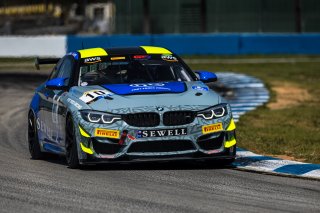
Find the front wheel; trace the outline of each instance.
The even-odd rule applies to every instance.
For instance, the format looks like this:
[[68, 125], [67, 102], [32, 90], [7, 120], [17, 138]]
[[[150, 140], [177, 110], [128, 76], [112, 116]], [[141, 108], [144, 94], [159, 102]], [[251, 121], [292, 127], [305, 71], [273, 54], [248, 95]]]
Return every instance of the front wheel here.
[[80, 167], [78, 155], [77, 144], [76, 140], [74, 124], [71, 116], [70, 115], [67, 119], [66, 126], [66, 160], [69, 168], [74, 169], [76, 169]]
[[225, 159], [221, 160], [221, 164], [224, 165], [230, 165], [235, 161], [236, 153], [236, 145], [233, 146], [229, 148], [229, 154], [230, 152], [232, 156], [233, 157], [229, 159]]
[[226, 166], [228, 166], [232, 164], [235, 160], [235, 158], [230, 158], [232, 159], [226, 159], [220, 160], [220, 164]]
[[30, 154], [32, 159], [38, 160], [39, 159], [43, 159], [45, 154], [42, 152], [41, 151], [40, 145], [39, 143], [37, 130], [36, 125], [35, 117], [33, 113], [31, 111], [28, 116], [28, 146]]

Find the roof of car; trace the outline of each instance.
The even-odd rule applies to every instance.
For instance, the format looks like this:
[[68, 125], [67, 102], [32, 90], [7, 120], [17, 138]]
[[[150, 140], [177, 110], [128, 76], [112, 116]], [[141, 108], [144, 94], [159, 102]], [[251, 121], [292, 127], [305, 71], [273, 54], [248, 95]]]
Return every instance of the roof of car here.
[[80, 58], [84, 58], [100, 56], [117, 55], [139, 54], [172, 54], [172, 52], [167, 49], [161, 47], [149, 46], [141, 46], [137, 47], [130, 47], [110, 48], [94, 48], [78, 50], [80, 54]]

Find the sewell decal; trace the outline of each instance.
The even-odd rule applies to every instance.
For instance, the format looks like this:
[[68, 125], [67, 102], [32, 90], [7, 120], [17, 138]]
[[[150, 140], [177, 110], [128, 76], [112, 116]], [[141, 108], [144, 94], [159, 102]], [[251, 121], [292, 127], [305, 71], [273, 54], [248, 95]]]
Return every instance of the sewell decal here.
[[137, 138], [155, 137], [175, 136], [187, 135], [187, 128], [178, 128], [174, 129], [170, 129], [154, 130], [141, 130], [137, 131]]
[[215, 123], [217, 124], [213, 124], [202, 126], [202, 133], [205, 134], [212, 133], [216, 132], [223, 131], [223, 127], [222, 123]]
[[115, 130], [105, 129], [96, 128], [94, 133], [95, 137], [101, 137], [110, 138], [119, 139], [120, 137], [120, 132], [119, 130]]
[[45, 134], [46, 138], [52, 142], [60, 143], [58, 142], [61, 140], [63, 140], [59, 137], [56, 137], [57, 133], [56, 131], [55, 131], [43, 121], [38, 118], [37, 117], [36, 124], [37, 128], [40, 132]]
[[91, 58], [86, 58], [84, 59], [84, 63], [94, 63], [101, 62], [101, 57], [89, 57]]
[[91, 91], [84, 92], [82, 96], [79, 99], [88, 104], [99, 99], [104, 97], [108, 97], [112, 96], [112, 93], [108, 92], [110, 91], [104, 90], [89, 90]]

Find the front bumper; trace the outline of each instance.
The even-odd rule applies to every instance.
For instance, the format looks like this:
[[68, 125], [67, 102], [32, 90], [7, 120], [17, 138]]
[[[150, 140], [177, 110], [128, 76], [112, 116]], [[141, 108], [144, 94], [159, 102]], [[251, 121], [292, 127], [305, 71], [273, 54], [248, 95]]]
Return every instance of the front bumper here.
[[[191, 124], [179, 126], [172, 126], [170, 129], [186, 128], [188, 134], [184, 135], [157, 137], [139, 138], [137, 133], [142, 130], [159, 130], [168, 129], [168, 126], [150, 127], [146, 128], [129, 126], [124, 122], [118, 122], [115, 124], [107, 126], [90, 124], [82, 120], [79, 123], [79, 130], [77, 136], [77, 140], [79, 144], [79, 155], [80, 163], [85, 164], [90, 164], [116, 162], [130, 162], [153, 161], [187, 160], [190, 159], [231, 159], [235, 157], [234, 147], [236, 143], [235, 132], [235, 125], [231, 116], [226, 116], [219, 119], [208, 121], [198, 118]], [[223, 128], [219, 131], [206, 134], [203, 133], [203, 126], [222, 123]], [[95, 132], [98, 129], [114, 130], [119, 132], [105, 137], [97, 137]], [[122, 138], [124, 132], [126, 132], [126, 137]]]
[[109, 159], [101, 158], [93, 156], [88, 156], [87, 159], [80, 159], [80, 164], [85, 165], [103, 164], [114, 163], [128, 163], [151, 162], [159, 162], [182, 161], [195, 161], [200, 160], [198, 161], [209, 160], [231, 160], [235, 158], [235, 155], [233, 149], [235, 149], [235, 146], [232, 147], [227, 149], [220, 153], [212, 154], [208, 155], [201, 152], [197, 152], [189, 154], [178, 154], [167, 156], [168, 155], [156, 156], [136, 156], [124, 155], [118, 158], [114, 159]]

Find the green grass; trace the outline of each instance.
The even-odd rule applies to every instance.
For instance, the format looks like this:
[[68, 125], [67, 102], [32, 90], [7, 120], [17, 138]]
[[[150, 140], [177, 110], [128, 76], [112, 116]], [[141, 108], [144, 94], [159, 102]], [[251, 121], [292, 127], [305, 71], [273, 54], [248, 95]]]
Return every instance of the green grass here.
[[14, 62], [23, 63], [34, 63], [35, 59], [35, 57], [25, 58], [27, 57], [20, 58], [16, 57], [18, 58], [0, 58], [0, 63], [16, 63]]
[[[320, 69], [320, 63], [289, 63], [267, 64], [189, 64], [194, 70], [225, 71], [229, 71], [248, 74], [259, 78], [265, 82], [266, 86], [270, 89], [274, 82], [285, 83], [296, 85], [301, 88], [307, 89], [313, 98], [311, 100], [304, 102], [300, 105], [278, 110], [272, 110], [265, 106], [260, 107], [256, 110], [248, 113], [242, 116], [237, 126], [238, 145], [242, 147], [258, 153], [270, 155], [284, 155], [291, 156], [297, 159], [304, 159], [304, 161], [312, 163], [320, 163]], [[271, 101], [276, 101], [276, 93], [271, 91]]]
[[24, 72], [28, 72], [32, 71], [39, 72], [37, 73], [43, 72], [47, 73], [51, 71], [53, 67], [53, 65], [41, 65], [40, 67], [40, 71], [37, 71], [34, 64], [35, 60], [34, 56], [33, 58], [0, 58], [0, 72], [9, 72], [13, 71]]

